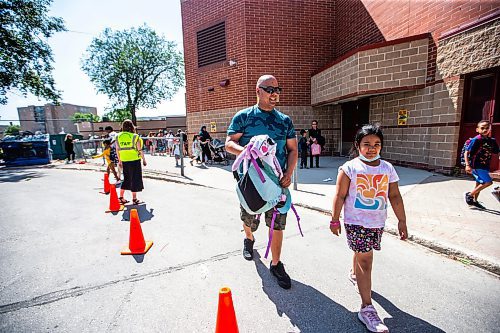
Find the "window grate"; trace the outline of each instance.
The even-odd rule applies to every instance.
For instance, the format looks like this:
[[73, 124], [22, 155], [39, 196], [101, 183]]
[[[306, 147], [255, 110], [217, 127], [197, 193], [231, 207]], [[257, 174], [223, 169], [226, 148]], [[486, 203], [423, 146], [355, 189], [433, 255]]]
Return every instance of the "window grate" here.
[[211, 64], [226, 60], [226, 46], [225, 25], [225, 21], [205, 29], [197, 32], [197, 41], [198, 67], [202, 67]]

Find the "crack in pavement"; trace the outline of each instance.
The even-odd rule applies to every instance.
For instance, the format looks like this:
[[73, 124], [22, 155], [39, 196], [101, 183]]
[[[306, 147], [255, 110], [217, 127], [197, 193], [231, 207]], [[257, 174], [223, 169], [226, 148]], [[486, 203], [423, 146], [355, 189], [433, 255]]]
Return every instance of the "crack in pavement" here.
[[[157, 277], [163, 275], [183, 270], [192, 266], [220, 261], [241, 254], [241, 249], [236, 250], [213, 256], [205, 259], [189, 262], [176, 266], [166, 268], [142, 274], [135, 273], [129, 276], [114, 280], [98, 285], [83, 287], [75, 287], [68, 289], [47, 293], [43, 295], [37, 296], [28, 300], [11, 303], [10, 304], [0, 305], [0, 314], [12, 312], [27, 308], [48, 304], [72, 297], [82, 296], [83, 294], [95, 291], [122, 283], [129, 282], [135, 282], [144, 280], [147, 278]], [[313, 232], [324, 228], [324, 226], [319, 226], [306, 231]], [[300, 233], [291, 234], [283, 239], [299, 237]], [[253, 248], [256, 250], [266, 249], [267, 245], [255, 247]]]
[[0, 306], [0, 314], [2, 314], [36, 306], [48, 304], [72, 297], [77, 297], [89, 292], [95, 291], [121, 283], [128, 282], [135, 282], [143, 280], [147, 278], [155, 277], [182, 270], [189, 267], [204, 263], [214, 262], [226, 259], [237, 254], [240, 254], [241, 250], [233, 251], [221, 254], [205, 259], [190, 262], [179, 265], [158, 270], [142, 274], [136, 274], [107, 282], [102, 284], [84, 287], [74, 287], [69, 289], [52, 292], [26, 300]]

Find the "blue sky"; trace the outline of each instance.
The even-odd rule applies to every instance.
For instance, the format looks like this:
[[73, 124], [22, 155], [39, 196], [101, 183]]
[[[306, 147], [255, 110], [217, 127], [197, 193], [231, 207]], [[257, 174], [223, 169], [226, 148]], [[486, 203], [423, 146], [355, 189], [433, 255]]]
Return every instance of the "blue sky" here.
[[[117, 30], [121, 30], [139, 26], [145, 23], [167, 39], [177, 43], [179, 49], [182, 53], [182, 26], [179, 0], [145, 0], [141, 1], [133, 0], [54, 0], [51, 6], [50, 15], [64, 18], [66, 27], [69, 31], [56, 34], [47, 41], [52, 48], [54, 59], [54, 76], [57, 88], [63, 91], [62, 102], [79, 105], [96, 107], [100, 116], [105, 112], [104, 108], [110, 105], [108, 98], [104, 95], [98, 95], [88, 78], [80, 68], [80, 59], [93, 38], [97, 36], [107, 27]], [[0, 124], [6, 124], [4, 120], [13, 119], [18, 120], [17, 107], [32, 105], [43, 105], [48, 101], [29, 95], [26, 99], [18, 92], [14, 91], [8, 95], [10, 102], [6, 105], [0, 105]], [[185, 114], [185, 91], [183, 87], [170, 102], [164, 102], [155, 109], [142, 109], [137, 112], [138, 116], [174, 115]]]

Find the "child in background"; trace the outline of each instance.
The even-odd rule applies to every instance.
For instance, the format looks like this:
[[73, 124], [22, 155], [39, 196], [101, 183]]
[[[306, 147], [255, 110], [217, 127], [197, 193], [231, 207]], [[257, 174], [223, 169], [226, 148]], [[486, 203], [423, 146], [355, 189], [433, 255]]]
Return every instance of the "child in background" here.
[[300, 164], [300, 169], [307, 168], [307, 158], [308, 146], [307, 131], [303, 129], [300, 131], [301, 137], [298, 143], [298, 148], [301, 159]]
[[116, 171], [114, 162], [112, 161], [110, 156], [111, 154], [111, 139], [107, 139], [103, 141], [104, 148], [102, 153], [98, 155], [92, 156], [93, 159], [101, 157], [104, 157], [107, 163], [107, 168], [106, 172], [109, 176], [111, 170], [117, 182], [121, 181]]
[[465, 201], [470, 206], [474, 206], [481, 209], [486, 209], [483, 205], [478, 202], [479, 193], [493, 183], [489, 172], [492, 155], [499, 153], [499, 148], [496, 140], [488, 136], [491, 134], [491, 123], [487, 120], [482, 120], [477, 124], [476, 131], [479, 135], [472, 139], [464, 154], [465, 165], [465, 171], [472, 174], [474, 176], [476, 183], [474, 188], [472, 191], [465, 194]]
[[201, 162], [202, 154], [202, 150], [200, 140], [200, 136], [198, 135], [194, 135], [193, 139], [192, 148], [193, 156], [191, 160], [190, 159], [190, 164], [193, 165], [193, 163], [196, 159], [197, 163], [199, 163]]
[[180, 140], [177, 138], [175, 138], [173, 142], [174, 147], [173, 148], [174, 158], [175, 156], [176, 167], [179, 167], [180, 155]]
[[353, 155], [357, 157], [347, 162], [339, 168], [336, 186], [336, 190], [333, 201], [332, 218], [330, 225], [331, 232], [337, 236], [341, 233], [340, 214], [344, 206], [344, 225], [347, 235], [348, 245], [353, 252], [353, 266], [348, 276], [349, 280], [358, 288], [362, 304], [357, 316], [370, 332], [388, 332], [388, 328], [379, 317], [372, 304], [371, 291], [371, 274], [373, 259], [373, 250], [380, 250], [381, 239], [387, 216], [387, 200], [389, 199], [395, 214], [398, 219], [398, 229], [401, 240], [406, 240], [407, 234], [406, 217], [402, 198], [399, 191], [398, 184], [399, 178], [394, 168], [390, 163], [380, 159], [380, 154], [383, 144], [383, 134], [379, 127], [372, 125], [365, 125], [357, 132], [352, 150]]
[[162, 130], [159, 130], [156, 136], [157, 137], [156, 144], [158, 153], [160, 156], [164, 155], [165, 151], [166, 144]]
[[317, 168], [319, 168], [319, 158], [321, 154], [321, 147], [317, 141], [315, 137], [313, 140], [313, 142], [311, 145], [311, 162], [314, 156], [315, 160], [315, 163]]

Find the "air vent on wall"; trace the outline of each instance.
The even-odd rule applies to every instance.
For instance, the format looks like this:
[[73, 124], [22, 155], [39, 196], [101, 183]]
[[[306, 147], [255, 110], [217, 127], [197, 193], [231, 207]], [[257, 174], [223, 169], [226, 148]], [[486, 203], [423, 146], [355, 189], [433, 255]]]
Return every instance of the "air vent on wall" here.
[[202, 67], [211, 64], [226, 60], [226, 50], [225, 21], [205, 29], [197, 32], [197, 45], [198, 63], [198, 67]]

